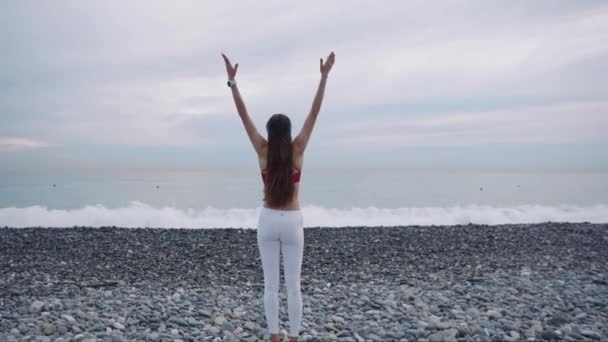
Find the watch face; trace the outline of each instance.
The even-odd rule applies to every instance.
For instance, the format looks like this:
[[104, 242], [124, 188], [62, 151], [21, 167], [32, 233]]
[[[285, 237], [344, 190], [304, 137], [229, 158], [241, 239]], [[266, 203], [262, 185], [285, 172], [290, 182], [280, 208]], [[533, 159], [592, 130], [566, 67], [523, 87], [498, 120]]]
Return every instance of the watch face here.
[[231, 80], [229, 80], [228, 79], [227, 84], [229, 87], [233, 87], [235, 85], [235, 81]]

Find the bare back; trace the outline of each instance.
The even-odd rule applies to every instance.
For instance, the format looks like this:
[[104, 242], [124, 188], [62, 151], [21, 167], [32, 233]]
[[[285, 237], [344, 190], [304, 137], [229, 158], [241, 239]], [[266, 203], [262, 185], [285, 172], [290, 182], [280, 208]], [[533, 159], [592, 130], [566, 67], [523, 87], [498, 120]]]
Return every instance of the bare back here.
[[[264, 207], [276, 209], [291, 210], [296, 210], [300, 209], [299, 196], [299, 190], [300, 182], [296, 182], [294, 185], [294, 193], [292, 199], [288, 202], [286, 206], [278, 208], [269, 207], [267, 203], [264, 203]], [[294, 144], [293, 149], [293, 162], [294, 168], [301, 170], [303, 169], [303, 151]], [[260, 168], [260, 172], [268, 167], [267, 166], [268, 146], [266, 143], [262, 148], [261, 152], [258, 156], [258, 159]]]

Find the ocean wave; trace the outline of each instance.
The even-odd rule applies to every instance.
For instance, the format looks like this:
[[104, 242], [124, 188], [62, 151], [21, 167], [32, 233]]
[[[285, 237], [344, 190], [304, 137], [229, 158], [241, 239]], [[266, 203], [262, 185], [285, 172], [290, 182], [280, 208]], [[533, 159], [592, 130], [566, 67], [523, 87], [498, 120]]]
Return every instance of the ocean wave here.
[[[564, 205], [555, 206], [539, 205], [522, 205], [510, 207], [500, 207], [472, 204], [463, 206], [441, 207], [380, 208], [375, 207], [340, 209], [309, 205], [302, 208], [305, 227], [386, 226], [411, 225], [425, 225], [487, 224], [491, 225], [515, 223], [568, 222], [608, 223], [608, 204], [600, 204], [588, 206]], [[100, 227], [105, 226], [167, 228], [255, 228], [261, 207], [248, 209], [242, 208], [221, 209], [210, 207], [203, 209], [182, 209], [170, 207], [157, 208], [135, 200], [129, 206], [120, 208], [108, 208], [101, 205], [89, 205], [75, 209], [50, 209], [44, 206], [16, 207], [0, 208], [0, 226], [19, 227], [70, 227], [77, 226]]]

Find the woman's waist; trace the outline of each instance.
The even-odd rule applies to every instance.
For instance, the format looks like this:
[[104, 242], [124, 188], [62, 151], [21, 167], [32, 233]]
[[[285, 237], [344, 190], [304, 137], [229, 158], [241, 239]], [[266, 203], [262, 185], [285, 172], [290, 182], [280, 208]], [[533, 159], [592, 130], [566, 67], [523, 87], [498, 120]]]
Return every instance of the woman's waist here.
[[272, 208], [264, 206], [262, 206], [261, 211], [266, 213], [275, 214], [281, 214], [281, 216], [293, 216], [302, 215], [302, 211], [300, 207], [292, 208], [286, 208], [282, 209]]

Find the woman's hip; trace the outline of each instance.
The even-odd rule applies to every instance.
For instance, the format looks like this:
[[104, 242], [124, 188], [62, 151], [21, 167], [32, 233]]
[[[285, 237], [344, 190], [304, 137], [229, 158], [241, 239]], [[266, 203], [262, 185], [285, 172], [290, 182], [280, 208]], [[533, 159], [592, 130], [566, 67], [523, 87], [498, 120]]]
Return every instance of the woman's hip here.
[[258, 231], [258, 237], [261, 235], [269, 235], [279, 237], [286, 237], [289, 235], [301, 235], [303, 228], [303, 215], [301, 210], [282, 210], [263, 207], [259, 215], [257, 227]]

